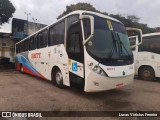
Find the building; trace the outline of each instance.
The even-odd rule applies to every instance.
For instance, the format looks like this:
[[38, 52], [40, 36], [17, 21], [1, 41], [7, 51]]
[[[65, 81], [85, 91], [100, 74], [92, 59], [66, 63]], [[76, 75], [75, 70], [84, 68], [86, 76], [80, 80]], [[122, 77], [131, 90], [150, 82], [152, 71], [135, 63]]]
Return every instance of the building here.
[[12, 38], [15, 39], [21, 40], [22, 39], [28, 36], [29, 35], [30, 35], [41, 29], [45, 27], [46, 25], [38, 23], [30, 22], [25, 20], [14, 18], [12, 20]]
[[12, 41], [10, 37], [11, 37], [11, 33], [6, 33], [0, 32], [0, 59], [8, 58], [10, 62], [14, 62], [14, 58], [15, 52], [14, 54], [15, 48], [15, 43], [18, 41]]
[[6, 33], [0, 32], [0, 63], [1, 65], [1, 60], [3, 59], [7, 59], [8, 57], [9, 61], [10, 62], [14, 62], [15, 58], [14, 60], [15, 52], [15, 44], [26, 37], [32, 34], [46, 26], [47, 25], [31, 22], [29, 22], [25, 20], [14, 18], [12, 20], [12, 28], [11, 32], [13, 33]]

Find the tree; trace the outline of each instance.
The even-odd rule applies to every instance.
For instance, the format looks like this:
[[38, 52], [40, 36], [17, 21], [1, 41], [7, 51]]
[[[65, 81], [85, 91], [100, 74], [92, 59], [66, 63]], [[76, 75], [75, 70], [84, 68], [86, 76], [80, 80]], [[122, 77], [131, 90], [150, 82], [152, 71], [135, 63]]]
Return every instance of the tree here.
[[125, 25], [123, 26], [129, 27], [133, 27], [137, 28], [142, 29], [143, 34], [148, 33], [158, 32], [159, 31], [160, 33], [160, 27], [154, 28], [147, 27], [149, 26], [147, 24], [139, 23], [140, 19], [141, 18], [139, 18], [135, 15], [129, 15], [126, 17], [122, 16], [124, 15], [119, 14], [115, 15], [111, 14], [109, 15], [108, 13], [104, 12], [102, 12], [93, 7], [91, 4], [87, 3], [78, 3], [73, 5], [72, 3], [70, 6], [66, 6], [66, 11], [65, 11], [60, 15], [59, 15], [57, 19], [58, 19], [71, 12], [77, 10], [86, 10], [100, 13], [106, 15], [107, 15], [119, 20], [120, 21]]
[[[86, 10], [95, 12], [102, 13], [91, 5], [92, 4], [86, 3], [78, 3], [73, 5], [72, 3], [70, 6], [66, 6], [66, 11], [65, 11], [60, 15], [59, 15], [57, 19], [58, 19], [71, 12], [77, 10]], [[106, 12], [103, 12], [103, 14], [108, 15]]]
[[160, 27], [156, 27], [156, 31], [159, 32], [160, 32]]
[[132, 21], [133, 22], [138, 23], [140, 19], [141, 18], [136, 17], [138, 16], [132, 15], [128, 15], [127, 18], [128, 19]]
[[14, 17], [13, 16], [14, 11], [15, 13], [15, 8], [12, 3], [8, 0], [0, 0], [0, 25], [4, 24], [5, 23], [9, 22], [10, 18]]

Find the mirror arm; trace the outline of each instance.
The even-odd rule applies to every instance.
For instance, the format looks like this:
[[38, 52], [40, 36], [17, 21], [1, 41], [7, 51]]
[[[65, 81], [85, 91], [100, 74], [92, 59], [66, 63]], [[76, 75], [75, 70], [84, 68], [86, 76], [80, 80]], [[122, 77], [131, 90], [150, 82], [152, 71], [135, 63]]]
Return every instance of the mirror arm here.
[[132, 47], [130, 48], [135, 48], [135, 47], [140, 45], [141, 43], [142, 45], [142, 30], [137, 28], [126, 27], [126, 30], [129, 31], [136, 31], [140, 33], [140, 42], [138, 44], [130, 46]]
[[83, 40], [83, 45], [87, 45], [86, 44], [93, 36], [93, 34], [91, 34], [84, 42]]
[[[93, 16], [85, 15], [80, 15], [79, 18], [81, 20], [85, 19], [83, 18], [90, 19], [91, 33], [91, 35], [85, 40], [84, 38], [83, 43], [84, 46], [93, 36], [94, 32], [94, 17]], [[83, 24], [83, 21], [82, 22]], [[82, 27], [83, 29], [83, 26]], [[84, 36], [84, 35], [83, 34], [83, 36]]]

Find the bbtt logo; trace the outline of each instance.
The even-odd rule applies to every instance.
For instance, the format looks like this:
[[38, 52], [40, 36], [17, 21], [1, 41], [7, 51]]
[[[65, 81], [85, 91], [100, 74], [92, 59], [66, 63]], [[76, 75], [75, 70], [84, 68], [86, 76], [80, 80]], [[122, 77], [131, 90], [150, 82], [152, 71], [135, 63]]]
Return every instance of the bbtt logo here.
[[33, 53], [32, 55], [31, 53], [31, 58], [41, 58], [41, 53]]

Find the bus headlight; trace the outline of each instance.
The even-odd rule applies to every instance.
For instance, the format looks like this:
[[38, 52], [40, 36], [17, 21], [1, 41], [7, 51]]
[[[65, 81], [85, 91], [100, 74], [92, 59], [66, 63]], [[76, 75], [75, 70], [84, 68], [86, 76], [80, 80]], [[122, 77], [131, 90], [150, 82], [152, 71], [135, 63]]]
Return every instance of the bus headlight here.
[[94, 64], [95, 63], [89, 63], [88, 66], [90, 69], [96, 73], [106, 77], [108, 77], [108, 76], [104, 70], [99, 66]]

